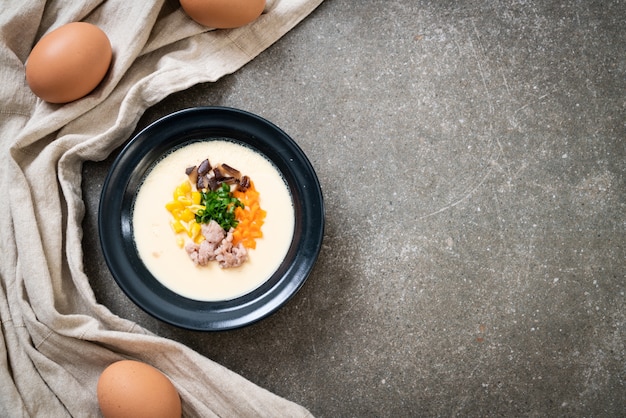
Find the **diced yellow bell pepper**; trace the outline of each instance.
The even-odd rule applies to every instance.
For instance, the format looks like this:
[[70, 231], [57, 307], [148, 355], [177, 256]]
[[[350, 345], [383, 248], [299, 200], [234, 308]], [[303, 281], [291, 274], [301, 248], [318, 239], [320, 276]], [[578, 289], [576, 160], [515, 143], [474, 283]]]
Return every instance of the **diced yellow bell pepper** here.
[[[174, 219], [170, 222], [173, 230], [177, 234], [185, 232], [195, 244], [200, 244], [205, 238], [201, 232], [201, 225], [195, 221], [195, 215], [197, 211], [205, 207], [200, 205], [201, 199], [201, 192], [192, 190], [192, 186], [189, 181], [185, 181], [177, 186], [173, 192], [173, 200], [167, 203], [165, 207], [171, 214]], [[179, 247], [183, 249], [185, 241], [183, 237], [178, 236], [175, 241]]]
[[184, 205], [180, 202], [176, 200], [172, 200], [165, 205], [165, 208], [170, 212], [172, 212], [177, 209], [181, 211], [184, 207]]
[[191, 192], [191, 185], [189, 181], [185, 180], [184, 182], [180, 184], [180, 188], [183, 193], [186, 194]]
[[186, 197], [186, 199], [191, 192], [191, 186], [189, 182], [185, 181], [175, 188], [173, 195], [175, 201], [182, 197]]
[[176, 208], [171, 211], [171, 213], [175, 220], [182, 220], [182, 214], [185, 209], [183, 208]]
[[190, 222], [188, 234], [190, 238], [195, 239], [200, 234], [201, 230], [201, 225], [195, 222], [195, 221], [191, 221], [193, 222]]
[[170, 223], [172, 228], [176, 234], [177, 233], [185, 232], [186, 230], [185, 228], [179, 220], [172, 220]]
[[186, 208], [180, 212], [180, 220], [184, 221], [185, 222], [189, 222], [194, 219], [195, 219], [195, 214], [187, 208]]

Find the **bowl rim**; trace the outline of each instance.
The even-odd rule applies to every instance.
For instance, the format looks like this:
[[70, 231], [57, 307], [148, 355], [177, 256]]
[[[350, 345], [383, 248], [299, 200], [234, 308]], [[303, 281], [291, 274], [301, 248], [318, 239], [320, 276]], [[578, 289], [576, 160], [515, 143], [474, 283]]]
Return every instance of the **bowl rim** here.
[[[201, 106], [176, 111], [153, 122], [131, 138], [113, 162], [104, 181], [99, 203], [98, 228], [100, 242], [105, 261], [116, 283], [135, 304], [152, 316], [162, 321], [181, 328], [200, 331], [214, 331], [240, 328], [256, 322], [274, 313], [298, 292], [309, 276], [320, 253], [325, 227], [325, 213], [321, 187], [313, 166], [297, 143], [281, 129], [266, 119], [241, 109], [218, 106]], [[225, 138], [246, 145], [268, 158], [281, 172], [291, 193], [295, 214], [294, 236], [286, 256], [276, 272], [264, 283], [250, 292], [234, 299], [219, 301], [199, 301], [181, 296], [161, 284], [145, 267], [136, 250], [132, 233], [132, 208], [136, 192], [154, 163], [171, 151], [192, 142]]]

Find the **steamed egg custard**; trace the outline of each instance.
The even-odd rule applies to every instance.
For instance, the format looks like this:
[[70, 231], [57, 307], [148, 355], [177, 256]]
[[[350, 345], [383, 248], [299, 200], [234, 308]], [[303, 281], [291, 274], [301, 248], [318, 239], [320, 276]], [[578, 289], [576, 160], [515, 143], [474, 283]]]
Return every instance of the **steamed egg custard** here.
[[[295, 216], [291, 194], [282, 175], [272, 162], [251, 148], [226, 139], [213, 139], [190, 143], [174, 150], [156, 163], [146, 176], [136, 195], [132, 212], [133, 237], [140, 258], [150, 273], [163, 285], [181, 296], [200, 301], [218, 301], [229, 300], [247, 294], [267, 281], [278, 268], [288, 252], [294, 234]], [[239, 206], [260, 204], [262, 232], [247, 238], [240, 235], [246, 221], [226, 223], [223, 231], [214, 220], [202, 223], [196, 221], [209, 212], [211, 188], [196, 182], [198, 168], [205, 160], [213, 164], [219, 163], [223, 169], [243, 173], [249, 183], [237, 189], [239, 181], [231, 186], [224, 183], [215, 188], [215, 196], [221, 195], [233, 200], [228, 206], [231, 213], [236, 210], [235, 200], [242, 202]], [[227, 245], [241, 249], [246, 254], [237, 262], [226, 266], [216, 259], [199, 260], [198, 251], [205, 237], [209, 242], [210, 228], [221, 230]], [[173, 209], [177, 201], [183, 202], [183, 208], [173, 216]], [[232, 187], [232, 194], [224, 191]], [[219, 242], [214, 249], [219, 252]], [[228, 172], [222, 177], [231, 177]]]

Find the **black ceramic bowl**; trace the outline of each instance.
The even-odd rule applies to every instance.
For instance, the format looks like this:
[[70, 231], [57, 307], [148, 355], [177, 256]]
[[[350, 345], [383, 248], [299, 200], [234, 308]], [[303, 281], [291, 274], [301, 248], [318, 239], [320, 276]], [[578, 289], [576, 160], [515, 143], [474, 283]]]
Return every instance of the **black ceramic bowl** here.
[[[151, 315], [165, 322], [187, 329], [208, 331], [233, 329], [251, 324], [273, 313], [287, 302], [302, 286], [311, 272], [321, 247], [324, 227], [324, 206], [319, 182], [312, 166], [300, 148], [285, 132], [263, 118], [241, 110], [221, 107], [198, 107], [184, 110], [171, 114], [153, 123], [136, 135], [123, 149], [113, 164], [104, 183], [99, 206], [99, 234], [104, 257], [117, 284], [134, 303]], [[132, 229], [132, 209], [136, 193], [152, 165], [170, 151], [189, 142], [226, 138], [252, 148], [274, 163], [283, 176], [291, 193], [295, 211], [295, 225], [293, 238], [288, 253], [276, 272], [263, 284], [249, 293], [231, 300], [212, 302], [192, 300], [173, 292], [160, 283], [145, 267], [136, 250]]]

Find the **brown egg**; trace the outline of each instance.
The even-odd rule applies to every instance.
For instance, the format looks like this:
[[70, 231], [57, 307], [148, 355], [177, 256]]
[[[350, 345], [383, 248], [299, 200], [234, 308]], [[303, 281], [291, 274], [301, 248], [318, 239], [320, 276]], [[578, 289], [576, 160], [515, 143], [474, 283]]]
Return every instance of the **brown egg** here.
[[91, 92], [102, 80], [108, 71], [112, 58], [112, 48], [108, 37], [101, 29], [94, 25], [84, 22], [74, 22], [62, 26], [43, 36], [31, 52], [26, 63], [26, 80], [33, 93], [45, 101], [52, 103], [66, 103], [80, 98]]
[[264, 9], [266, 0], [179, 0], [183, 9], [191, 19], [202, 25], [212, 28], [223, 29], [240, 27], [252, 22], [260, 16]]
[[180, 418], [182, 414], [181, 401], [178, 393], [168, 377], [152, 366], [138, 361], [128, 360], [122, 360], [109, 365], [102, 373], [97, 384], [97, 395], [100, 409], [105, 418], [121, 418], [126, 417], [141, 418], [145, 417], [158, 418]]

